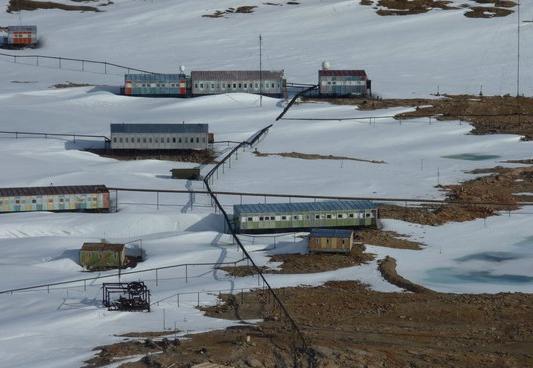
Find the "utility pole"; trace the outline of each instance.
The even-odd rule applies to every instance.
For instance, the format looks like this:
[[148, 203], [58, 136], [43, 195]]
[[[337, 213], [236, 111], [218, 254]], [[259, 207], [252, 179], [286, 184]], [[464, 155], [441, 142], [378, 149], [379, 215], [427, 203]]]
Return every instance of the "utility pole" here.
[[517, 91], [516, 95], [518, 99], [520, 92], [520, 0], [518, 0], [517, 5]]
[[260, 86], [259, 90], [260, 96], [260, 107], [262, 107], [262, 36], [260, 33], [259, 38], [259, 51], [260, 55], [259, 68]]

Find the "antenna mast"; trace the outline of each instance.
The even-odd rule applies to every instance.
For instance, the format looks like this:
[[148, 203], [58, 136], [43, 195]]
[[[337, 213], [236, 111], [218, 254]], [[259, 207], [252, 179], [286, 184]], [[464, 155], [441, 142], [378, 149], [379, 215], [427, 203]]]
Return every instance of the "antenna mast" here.
[[260, 85], [260, 91], [259, 89], [260, 95], [260, 107], [262, 107], [262, 36], [260, 33], [259, 38], [259, 46], [260, 56], [259, 67]]

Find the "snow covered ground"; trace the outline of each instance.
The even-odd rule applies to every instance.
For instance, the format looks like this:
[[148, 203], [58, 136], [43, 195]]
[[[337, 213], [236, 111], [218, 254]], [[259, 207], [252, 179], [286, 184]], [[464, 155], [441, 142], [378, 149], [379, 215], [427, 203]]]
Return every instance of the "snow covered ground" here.
[[[23, 55], [36, 53], [104, 60], [162, 72], [173, 72], [180, 63], [190, 68], [255, 68], [258, 62], [257, 34], [264, 34], [265, 68], [284, 69], [290, 81], [314, 82], [321, 61], [328, 58], [338, 68], [367, 68], [378, 94], [399, 97], [426, 96], [440, 86], [441, 92], [477, 93], [481, 83], [486, 94], [513, 92], [515, 20], [511, 17], [489, 20], [464, 18], [461, 11], [436, 11], [412, 17], [378, 17], [371, 8], [358, 6], [357, 2], [309, 0], [298, 6], [269, 7], [255, 0], [246, 3], [260, 5], [254, 14], [235, 14], [225, 19], [207, 19], [200, 15], [237, 5], [232, 1], [165, 0], [154, 2], [117, 0], [102, 13], [47, 11], [0, 14], [0, 24], [36, 23], [45, 46], [38, 50], [13, 51]], [[260, 152], [301, 152], [386, 161], [382, 164], [342, 160], [306, 160], [276, 157], [256, 157], [249, 149], [213, 184], [215, 190], [334, 195], [364, 195], [442, 198], [435, 185], [453, 183], [474, 177], [465, 171], [501, 164], [501, 160], [531, 158], [532, 144], [512, 135], [469, 136], [470, 125], [458, 122], [430, 122], [424, 118], [400, 123], [389, 118], [375, 121], [279, 121], [256, 147]], [[87, 277], [76, 263], [76, 252], [84, 241], [98, 240], [127, 241], [142, 238], [148, 258], [138, 269], [202, 262], [233, 262], [243, 257], [223, 234], [222, 218], [213, 212], [207, 197], [198, 195], [192, 209], [187, 195], [164, 195], [157, 211], [153, 194], [120, 193], [119, 212], [106, 214], [29, 213], [0, 215], [0, 290]], [[152, 271], [123, 279], [147, 281], [152, 291], [153, 313], [137, 314], [109, 312], [99, 307], [99, 283], [83, 286], [0, 295], [0, 354], [3, 367], [73, 367], [92, 356], [92, 347], [118, 340], [114, 334], [178, 327], [183, 332], [225, 327], [231, 322], [205, 318], [195, 308], [200, 290], [200, 303], [215, 303], [217, 297], [204, 291], [245, 289], [258, 286], [256, 277], [233, 279], [206, 266], [192, 269], [186, 283], [183, 268], [167, 269], [156, 274]], [[116, 86], [123, 81], [117, 69], [105, 76], [95, 69], [90, 72], [59, 70], [42, 60], [40, 66], [15, 64], [0, 56], [0, 130], [108, 135], [110, 122], [164, 123], [187, 122], [208, 123], [217, 140], [243, 140], [268, 124], [281, 112], [283, 101], [264, 97], [261, 109], [257, 96], [238, 94], [185, 100], [129, 98], [112, 94], [106, 86], [51, 90], [50, 85], [67, 81]], [[529, 225], [531, 218], [527, 210], [467, 223], [428, 227], [387, 220], [384, 227], [413, 237], [428, 245], [421, 251], [397, 250], [368, 246], [379, 258], [389, 254], [398, 259], [400, 275], [440, 291], [464, 292], [532, 291], [533, 231]], [[117, 161], [81, 151], [77, 148], [102, 144], [94, 140], [20, 138], [4, 135], [0, 136], [0, 187], [75, 184], [105, 184], [109, 186], [168, 189], [202, 188], [201, 184], [169, 179], [169, 169], [193, 164], [153, 160]], [[316, 275], [268, 275], [272, 286], [315, 285], [333, 279], [354, 279], [370, 284], [375, 290], [398, 291], [379, 276], [375, 263]], [[317, 118], [392, 115], [402, 109], [362, 113], [349, 106], [307, 104], [294, 106], [286, 117]], [[264, 249], [272, 246], [272, 238], [244, 242], [259, 265], [268, 261]], [[277, 241], [277, 245], [290, 253], [302, 250], [305, 244], [289, 237]], [[524, 69], [523, 92], [533, 93], [532, 71]], [[523, 18], [533, 17], [533, 6], [523, 6]], [[533, 52], [525, 48], [523, 62], [531, 60]], [[237, 199], [222, 197], [223, 203], [229, 206]], [[527, 23], [522, 27], [526, 38], [529, 31]], [[216, 145], [220, 153], [229, 147]], [[182, 293], [178, 309], [176, 293]]]
[[[385, 96], [408, 97], [413, 95], [424, 96], [436, 92], [438, 85], [443, 93], [478, 93], [482, 84], [485, 94], [515, 93], [516, 55], [516, 15], [492, 19], [470, 19], [463, 16], [463, 9], [445, 11], [435, 10], [425, 14], [403, 17], [380, 17], [370, 6], [362, 6], [352, 0], [304, 0], [297, 6], [267, 6], [260, 0], [248, 0], [245, 5], [259, 5], [253, 14], [234, 14], [222, 19], [205, 18], [201, 16], [241, 4], [232, 0], [169, 0], [147, 1], [117, 0], [103, 12], [69, 12], [54, 10], [14, 14], [0, 13], [0, 24], [36, 24], [44, 45], [42, 49], [17, 52], [23, 54], [42, 53], [48, 55], [102, 60], [158, 72], [174, 72], [181, 63], [191, 69], [251, 69], [258, 67], [258, 35], [262, 33], [264, 41], [264, 67], [268, 69], [284, 69], [290, 81], [314, 83], [322, 60], [328, 60], [337, 68], [365, 68], [372, 79], [375, 92]], [[42, 67], [12, 65], [9, 59], [1, 58], [3, 90], [26, 90], [28, 85], [7, 82], [12, 81], [37, 82], [28, 86], [34, 89], [47, 88], [52, 84], [67, 81], [117, 85], [123, 80], [120, 75], [104, 76], [93, 73], [60, 72], [47, 68], [57, 64], [41, 61]], [[523, 65], [531, 64], [533, 49], [525, 46], [533, 30], [529, 23], [523, 23]], [[530, 68], [523, 68], [522, 91], [529, 95], [533, 90], [533, 76]], [[523, 19], [532, 19], [533, 7], [525, 1], [521, 11]], [[80, 70], [80, 66], [69, 65]]]

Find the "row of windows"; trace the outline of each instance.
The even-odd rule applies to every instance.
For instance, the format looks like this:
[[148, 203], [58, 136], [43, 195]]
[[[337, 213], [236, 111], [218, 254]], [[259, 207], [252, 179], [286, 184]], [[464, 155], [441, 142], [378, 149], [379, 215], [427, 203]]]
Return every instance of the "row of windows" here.
[[[146, 137], [140, 138], [142, 137], [113, 137], [113, 143], [141, 143], [141, 139], [143, 143], [153, 143], [154, 140], [156, 144], [157, 143], [177, 143], [175, 142], [182, 143], [182, 139], [180, 136], [177, 140], [176, 137], [161, 137], [162, 138], [156, 137], [154, 139], [151, 137]], [[183, 138], [183, 143], [195, 143], [200, 143], [200, 137], [193, 138], [195, 137], [188, 138]], [[202, 136], [201, 141], [202, 143], [206, 143], [206, 138]]]
[[149, 87], [153, 88], [157, 87], [164, 88], [176, 88], [180, 87], [180, 84], [178, 83], [133, 83], [131, 84], [135, 87]]
[[[363, 86], [364, 84], [363, 82], [357, 81], [339, 81], [338, 83], [339, 85], [350, 86], [359, 86], [357, 85]], [[324, 81], [322, 81], [322, 85], [337, 85], [337, 82], [333, 81], [333, 82], [328, 81], [327, 83]]]
[[[305, 219], [310, 221], [313, 215], [284, 215], [282, 216], [262, 216], [242, 217], [241, 222], [250, 222], [273, 221], [301, 221]], [[348, 214], [344, 213], [340, 213], [336, 215], [332, 214], [315, 214], [314, 217], [315, 220], [328, 219], [338, 219], [357, 218], [362, 219], [366, 217], [368, 218], [372, 217], [372, 213], [350, 213]]]
[[16, 38], [31, 38], [31, 33], [29, 32], [25, 34], [21, 34], [17, 33], [13, 34], [13, 37]]
[[[250, 83], [236, 83], [230, 84], [232, 83], [225, 84], [227, 83], [221, 83], [222, 89], [231, 88], [235, 89], [237, 88], [241, 89], [242, 88], [248, 89], [246, 88], [252, 88], [259, 89], [259, 83], [254, 83], [256, 84]], [[215, 89], [216, 88], [220, 88], [220, 84], [218, 83], [214, 83], [208, 84], [210, 83], [205, 83], [205, 88]], [[262, 87], [269, 88], [276, 88], [276, 83], [268, 83], [264, 82]], [[204, 83], [195, 83], [194, 87], [197, 89], [204, 89]], [[280, 88], [280, 84], [278, 82], [277, 87], [278, 88]]]
[[[28, 203], [36, 204], [38, 200], [34, 199], [30, 200], [20, 199], [16, 199], [14, 204], [24, 204]], [[83, 198], [73, 199], [73, 201], [86, 201], [84, 200], [96, 202], [97, 200], [96, 196], [91, 198], [85, 199]], [[65, 202], [69, 202], [72, 200], [69, 198], [59, 198], [59, 202], [61, 203]], [[49, 198], [47, 203], [54, 203], [54, 198]], [[4, 200], [0, 200], [0, 206], [4, 204]], [[11, 202], [9, 201], [5, 201], [5, 204], [9, 204]]]

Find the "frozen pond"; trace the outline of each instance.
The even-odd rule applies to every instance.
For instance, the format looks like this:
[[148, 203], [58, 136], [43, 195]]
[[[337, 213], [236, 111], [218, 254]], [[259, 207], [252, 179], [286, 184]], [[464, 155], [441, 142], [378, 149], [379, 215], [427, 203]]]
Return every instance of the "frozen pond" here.
[[462, 160], [473, 161], [480, 161], [497, 159], [501, 157], [502, 156], [496, 155], [487, 154], [469, 153], [465, 153], [461, 154], [458, 154], [442, 156], [443, 158], [452, 159]]

